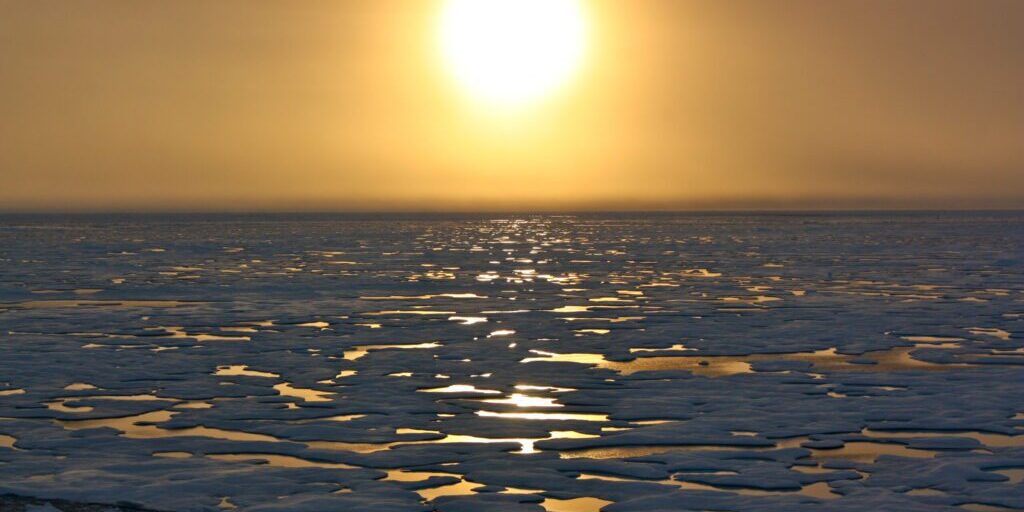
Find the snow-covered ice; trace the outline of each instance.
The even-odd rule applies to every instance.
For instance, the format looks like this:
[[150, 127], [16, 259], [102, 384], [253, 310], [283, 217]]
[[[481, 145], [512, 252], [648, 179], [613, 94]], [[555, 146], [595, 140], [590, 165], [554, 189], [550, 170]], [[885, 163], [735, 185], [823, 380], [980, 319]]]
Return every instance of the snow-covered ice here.
[[25, 510], [44, 511], [70, 503], [164, 511], [503, 511], [604, 512], [700, 510], [1024, 510], [1024, 213], [977, 213], [358, 216], [0, 216], [0, 493]]

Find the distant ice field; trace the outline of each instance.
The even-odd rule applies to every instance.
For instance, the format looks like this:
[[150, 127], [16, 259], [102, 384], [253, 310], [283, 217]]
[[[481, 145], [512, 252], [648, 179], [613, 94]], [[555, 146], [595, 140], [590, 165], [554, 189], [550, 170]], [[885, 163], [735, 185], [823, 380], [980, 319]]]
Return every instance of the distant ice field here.
[[577, 215], [0, 215], [0, 511], [88, 510], [217, 511], [547, 511], [551, 512], [896, 510], [903, 511], [995, 511], [1024, 510], [1024, 213], [1006, 212], [585, 214]]

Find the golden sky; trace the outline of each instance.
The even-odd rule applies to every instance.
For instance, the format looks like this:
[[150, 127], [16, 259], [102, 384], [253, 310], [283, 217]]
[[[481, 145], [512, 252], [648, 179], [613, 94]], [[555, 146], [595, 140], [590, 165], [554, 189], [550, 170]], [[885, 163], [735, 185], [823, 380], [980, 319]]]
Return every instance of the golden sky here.
[[443, 0], [308, 1], [230, 0], [0, 0], [0, 210], [398, 210], [1024, 207], [1024, 2], [1013, 0], [581, 0], [586, 36], [581, 60], [566, 81], [539, 99], [504, 109], [478, 101], [456, 82], [442, 55], [439, 32]]

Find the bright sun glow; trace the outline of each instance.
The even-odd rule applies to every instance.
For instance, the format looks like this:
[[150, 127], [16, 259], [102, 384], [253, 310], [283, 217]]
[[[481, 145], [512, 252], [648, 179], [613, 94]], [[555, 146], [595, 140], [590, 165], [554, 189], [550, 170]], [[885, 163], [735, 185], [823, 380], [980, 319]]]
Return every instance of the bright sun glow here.
[[462, 87], [476, 99], [499, 105], [521, 105], [550, 93], [568, 80], [579, 66], [584, 53], [586, 30], [582, 9], [578, 0], [448, 0], [441, 21], [441, 47], [448, 66]]

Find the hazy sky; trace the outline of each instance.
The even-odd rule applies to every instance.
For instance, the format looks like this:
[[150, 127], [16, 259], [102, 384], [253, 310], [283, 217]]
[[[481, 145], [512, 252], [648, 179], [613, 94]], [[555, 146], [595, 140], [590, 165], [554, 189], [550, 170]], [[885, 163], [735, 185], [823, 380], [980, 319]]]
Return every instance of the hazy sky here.
[[438, 20], [443, 2], [423, 0], [310, 1], [208, 0], [0, 0], [0, 210], [116, 210], [171, 209], [231, 210], [752, 208], [775, 207], [1024, 207], [1024, 0], [963, 0], [628, 0], [584, 0], [588, 37], [582, 68], [553, 95], [513, 111], [496, 112], [468, 98], [445, 69], [438, 48]]

